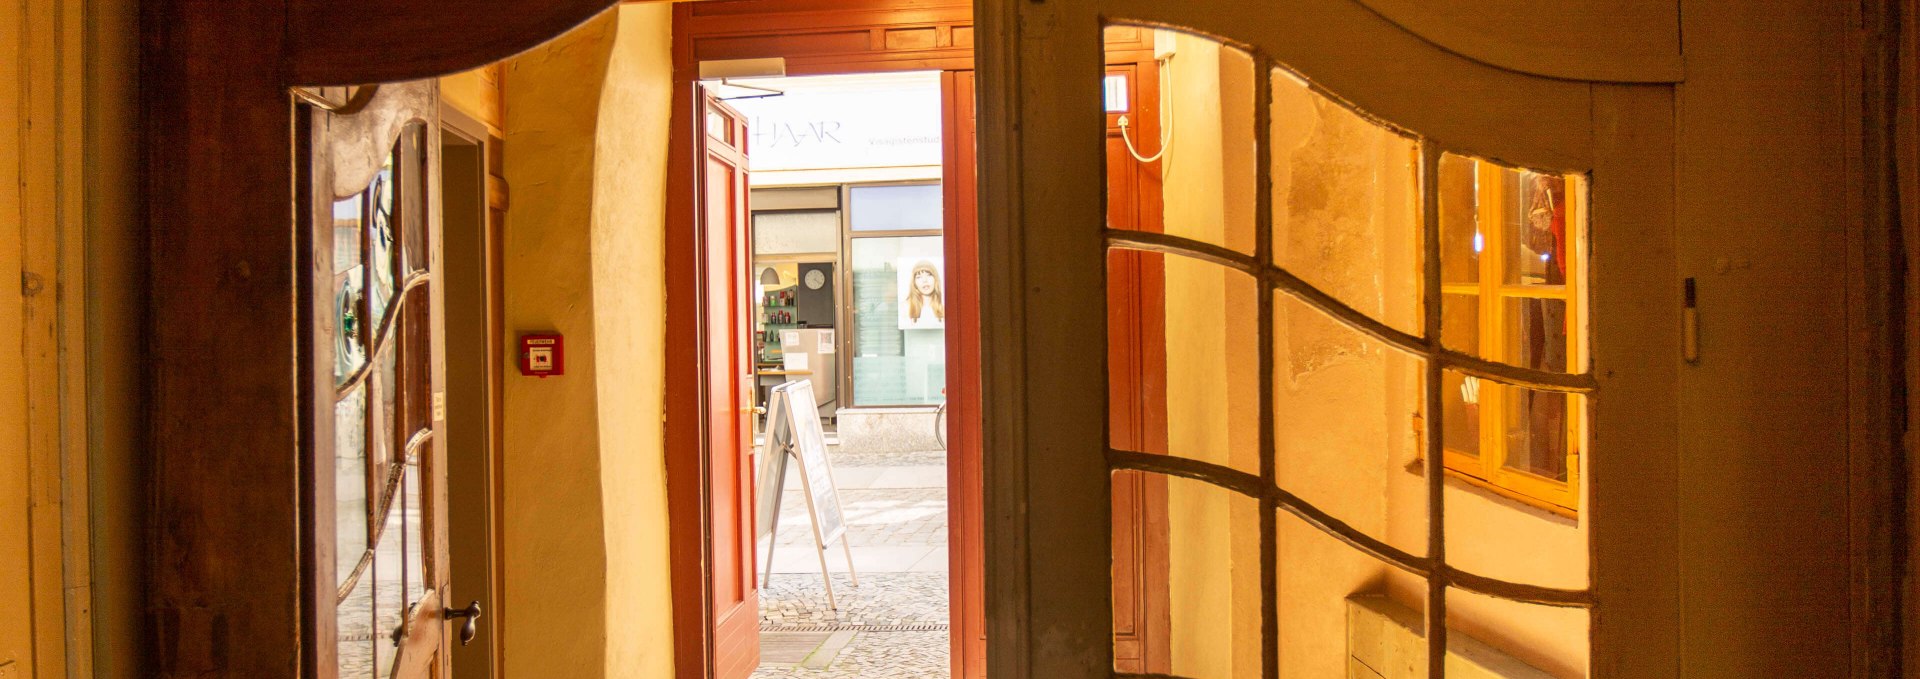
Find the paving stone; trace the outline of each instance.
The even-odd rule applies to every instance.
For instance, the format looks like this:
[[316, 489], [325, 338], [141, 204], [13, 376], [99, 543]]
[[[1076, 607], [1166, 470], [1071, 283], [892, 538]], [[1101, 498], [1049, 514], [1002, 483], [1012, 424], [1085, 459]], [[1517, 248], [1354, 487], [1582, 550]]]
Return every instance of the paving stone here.
[[824, 668], [812, 669], [795, 665], [763, 665], [751, 675], [752, 679], [950, 679], [950, 641], [946, 632], [859, 632]]

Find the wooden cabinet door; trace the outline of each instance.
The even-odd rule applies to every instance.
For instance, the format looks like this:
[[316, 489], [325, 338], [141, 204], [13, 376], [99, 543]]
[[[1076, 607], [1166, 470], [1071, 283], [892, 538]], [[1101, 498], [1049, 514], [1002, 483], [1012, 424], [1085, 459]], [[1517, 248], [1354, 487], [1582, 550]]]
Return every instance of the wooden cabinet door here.
[[709, 580], [711, 591], [715, 679], [739, 679], [748, 676], [758, 664], [758, 597], [754, 551], [755, 525], [751, 423], [752, 373], [748, 270], [749, 260], [747, 130], [744, 116], [708, 93], [703, 93], [699, 137], [702, 145], [698, 211], [703, 251], [704, 318], [703, 329], [706, 467], [709, 498]]
[[306, 569], [310, 676], [346, 679], [419, 679], [445, 677], [444, 649], [466, 630], [467, 618], [450, 616], [442, 596], [448, 585], [444, 498], [442, 303], [438, 286], [440, 231], [431, 193], [438, 190], [438, 151], [429, 134], [438, 129], [436, 84], [425, 81], [340, 91], [338, 98], [316, 97], [298, 110], [296, 129], [300, 229], [310, 237], [302, 254], [302, 355], [307, 475]]

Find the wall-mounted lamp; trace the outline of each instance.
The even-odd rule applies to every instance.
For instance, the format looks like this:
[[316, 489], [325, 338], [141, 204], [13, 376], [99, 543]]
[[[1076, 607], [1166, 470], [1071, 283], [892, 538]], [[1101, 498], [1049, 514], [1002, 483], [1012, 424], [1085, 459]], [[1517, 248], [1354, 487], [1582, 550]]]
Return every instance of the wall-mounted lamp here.
[[770, 267], [763, 269], [758, 281], [763, 285], [768, 286], [775, 286], [779, 284], [780, 280], [778, 273], [773, 268]]

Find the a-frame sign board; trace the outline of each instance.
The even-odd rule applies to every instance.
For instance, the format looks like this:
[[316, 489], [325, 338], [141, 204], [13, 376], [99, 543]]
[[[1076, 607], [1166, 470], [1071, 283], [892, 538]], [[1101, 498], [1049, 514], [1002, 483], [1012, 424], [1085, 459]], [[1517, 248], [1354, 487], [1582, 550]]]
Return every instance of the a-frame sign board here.
[[842, 546], [852, 584], [858, 586], [843, 513], [828, 458], [826, 444], [810, 382], [802, 380], [784, 383], [771, 389], [768, 408], [768, 432], [757, 470], [759, 535], [768, 540], [767, 554], [763, 564], [763, 588], [770, 585], [782, 493], [790, 461], [798, 465], [829, 605], [837, 609], [825, 553], [829, 545], [838, 540]]

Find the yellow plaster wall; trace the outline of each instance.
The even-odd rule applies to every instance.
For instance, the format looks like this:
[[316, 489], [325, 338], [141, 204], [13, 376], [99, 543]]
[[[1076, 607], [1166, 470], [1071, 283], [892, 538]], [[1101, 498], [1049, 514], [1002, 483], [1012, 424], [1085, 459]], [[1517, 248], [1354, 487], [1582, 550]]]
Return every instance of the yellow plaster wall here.
[[599, 345], [602, 491], [605, 504], [607, 568], [607, 677], [646, 679], [669, 676], [672, 671], [668, 520], [665, 486], [663, 431], [665, 298], [663, 268], [665, 189], [671, 94], [671, 8], [665, 4], [621, 5], [618, 31], [602, 97], [594, 179], [592, 250], [596, 336]]
[[505, 136], [504, 170], [513, 192], [505, 236], [506, 324], [510, 334], [556, 330], [566, 336], [566, 375], [543, 379], [509, 376], [505, 389], [505, 669], [510, 676], [655, 677], [672, 673], [663, 450], [660, 431], [663, 317], [660, 262], [669, 77], [669, 9], [661, 5], [625, 5], [505, 64], [505, 107], [513, 112]]
[[502, 64], [498, 63], [442, 77], [439, 81], [442, 99], [466, 114], [485, 124], [497, 135], [503, 128], [505, 118], [501, 82], [503, 70]]
[[[1253, 354], [1255, 291], [1251, 277], [1194, 260], [1169, 256], [1165, 260], [1168, 438], [1172, 453], [1257, 472], [1257, 365]], [[1256, 677], [1259, 669], [1259, 573], [1257, 504], [1201, 483], [1173, 480], [1168, 488], [1170, 617], [1172, 670], [1181, 676]], [[1165, 101], [1175, 107], [1173, 141], [1162, 161], [1165, 227], [1167, 232], [1251, 251], [1251, 72], [1246, 57], [1199, 38], [1178, 34]]]

